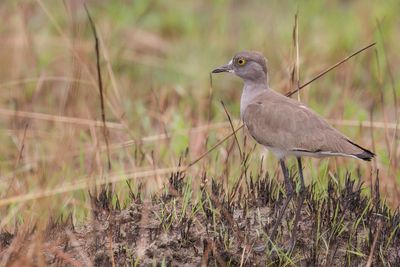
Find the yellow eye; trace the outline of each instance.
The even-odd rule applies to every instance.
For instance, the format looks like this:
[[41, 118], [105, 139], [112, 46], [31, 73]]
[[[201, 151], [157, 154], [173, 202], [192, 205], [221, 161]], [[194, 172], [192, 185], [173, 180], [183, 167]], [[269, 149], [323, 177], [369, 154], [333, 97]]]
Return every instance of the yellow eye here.
[[246, 60], [244, 58], [240, 58], [237, 60], [237, 64], [240, 66], [242, 66], [246, 64]]

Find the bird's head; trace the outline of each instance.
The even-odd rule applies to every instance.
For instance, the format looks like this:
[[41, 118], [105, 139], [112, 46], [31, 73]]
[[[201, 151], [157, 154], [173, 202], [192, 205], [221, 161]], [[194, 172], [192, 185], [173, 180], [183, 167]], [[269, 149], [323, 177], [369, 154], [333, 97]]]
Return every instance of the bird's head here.
[[254, 51], [244, 51], [235, 55], [229, 63], [225, 65], [219, 67], [213, 70], [212, 73], [216, 73], [227, 72], [233, 73], [241, 78], [246, 82], [260, 82], [267, 83], [267, 67], [266, 60], [262, 53]]

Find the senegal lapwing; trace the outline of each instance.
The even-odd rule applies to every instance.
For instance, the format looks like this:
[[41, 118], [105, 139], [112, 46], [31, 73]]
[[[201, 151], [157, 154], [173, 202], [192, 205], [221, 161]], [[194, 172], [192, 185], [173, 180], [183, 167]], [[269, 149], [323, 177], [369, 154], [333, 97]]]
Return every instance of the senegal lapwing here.
[[[297, 160], [302, 193], [305, 189], [302, 169], [301, 156], [307, 156], [316, 157], [337, 156], [351, 157], [368, 161], [374, 157], [374, 153], [358, 145], [327, 123], [323, 118], [300, 102], [287, 97], [270, 89], [268, 82], [268, 72], [265, 57], [259, 52], [252, 52], [244, 51], [235, 55], [229, 63], [214, 69], [212, 73], [230, 72], [240, 77], [244, 82], [240, 106], [240, 116], [249, 132], [254, 139], [273, 153], [279, 160], [285, 180], [285, 185], [287, 192], [287, 200], [281, 213], [281, 217], [293, 193], [293, 187], [290, 180], [288, 170], [285, 164], [285, 157], [294, 156]], [[276, 230], [275, 226], [272, 235], [274, 237]]]

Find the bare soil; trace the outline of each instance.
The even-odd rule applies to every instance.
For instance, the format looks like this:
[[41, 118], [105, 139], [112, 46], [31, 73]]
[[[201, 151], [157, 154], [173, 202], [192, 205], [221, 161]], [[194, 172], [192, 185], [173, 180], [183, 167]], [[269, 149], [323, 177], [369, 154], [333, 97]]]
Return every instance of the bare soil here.
[[[378, 193], [371, 197], [361, 194], [362, 186], [348, 177], [343, 185], [329, 184], [326, 197], [317, 194], [315, 188], [311, 185], [303, 194], [305, 204], [299, 205], [300, 195], [297, 193], [290, 202], [279, 225], [275, 240], [271, 243], [270, 236], [286, 197], [274, 179], [270, 179], [268, 175], [245, 181], [245, 190], [236, 192], [237, 196], [230, 201], [222, 186], [214, 182], [203, 188], [198, 201], [184, 199], [187, 187], [182, 173], [171, 174], [169, 187], [163, 195], [147, 201], [142, 200], [141, 196], [132, 194], [132, 201], [129, 207], [123, 209], [116, 205], [111, 205], [112, 194], [105, 189], [96, 197], [92, 197], [94, 211], [92, 221], [85, 225], [75, 227], [69, 218], [48, 224], [42, 249], [47, 266], [199, 266], [364, 266], [370, 260], [372, 266], [400, 266], [400, 217], [397, 211], [393, 212], [382, 202]], [[7, 257], [8, 266], [20, 266], [35, 235], [34, 229], [27, 233], [0, 233], [0, 259]], [[293, 250], [289, 250], [295, 214], [300, 206], [301, 219], [298, 225], [296, 244]], [[378, 180], [373, 192], [379, 192]]]

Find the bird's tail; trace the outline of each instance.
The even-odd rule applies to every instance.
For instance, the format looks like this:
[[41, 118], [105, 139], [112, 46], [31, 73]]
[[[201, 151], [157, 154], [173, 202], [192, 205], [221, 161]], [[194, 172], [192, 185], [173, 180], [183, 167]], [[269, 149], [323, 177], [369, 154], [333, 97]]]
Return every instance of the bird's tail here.
[[371, 159], [375, 157], [375, 154], [372, 152], [364, 148], [349, 140], [347, 140], [347, 141], [361, 150], [363, 152], [354, 154], [352, 155], [360, 159], [367, 161], [371, 161]]

